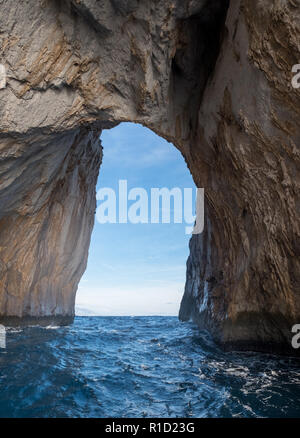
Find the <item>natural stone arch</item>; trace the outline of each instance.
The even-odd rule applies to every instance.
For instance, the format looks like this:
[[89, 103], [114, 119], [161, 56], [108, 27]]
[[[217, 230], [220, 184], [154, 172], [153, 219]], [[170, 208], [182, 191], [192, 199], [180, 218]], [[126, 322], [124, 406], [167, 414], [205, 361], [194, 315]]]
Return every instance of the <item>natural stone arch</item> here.
[[102, 155], [99, 138], [102, 129], [127, 121], [142, 123], [174, 144], [182, 153], [198, 187], [206, 187], [206, 226], [203, 235], [192, 238], [188, 265], [186, 289], [180, 313], [182, 319], [192, 318], [201, 326], [208, 328], [223, 344], [249, 348], [289, 350], [291, 325], [300, 320], [299, 279], [299, 223], [297, 215], [299, 186], [299, 91], [291, 88], [291, 68], [299, 59], [298, 35], [299, 9], [295, 2], [235, 0], [227, 1], [181, 1], [91, 0], [23, 2], [17, 5], [11, 0], [2, 3], [1, 28], [1, 62], [6, 68], [6, 87], [0, 90], [1, 109], [0, 157], [0, 312], [2, 316], [72, 316], [77, 285], [86, 265], [95, 207], [95, 186]]

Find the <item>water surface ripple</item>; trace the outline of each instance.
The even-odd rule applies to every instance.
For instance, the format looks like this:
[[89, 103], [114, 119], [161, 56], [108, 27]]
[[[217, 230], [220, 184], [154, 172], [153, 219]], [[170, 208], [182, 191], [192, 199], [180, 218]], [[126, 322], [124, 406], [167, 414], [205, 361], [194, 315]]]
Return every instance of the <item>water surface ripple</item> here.
[[300, 417], [300, 369], [298, 360], [250, 353], [224, 353], [212, 341], [206, 332], [201, 332], [191, 323], [181, 323], [174, 317], [76, 317], [73, 325], [68, 327], [30, 327], [23, 329], [9, 329], [7, 335], [7, 349], [0, 351], [0, 417]]

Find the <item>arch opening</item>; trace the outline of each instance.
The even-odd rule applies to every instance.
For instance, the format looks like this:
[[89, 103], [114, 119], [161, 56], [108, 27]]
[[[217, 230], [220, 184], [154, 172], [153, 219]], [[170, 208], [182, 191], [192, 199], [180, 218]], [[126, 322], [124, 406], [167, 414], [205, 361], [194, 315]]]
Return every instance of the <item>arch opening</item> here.
[[75, 314], [82, 316], [92, 315], [115, 316], [136, 315], [140, 316], [155, 315], [178, 316], [180, 304], [184, 290], [189, 241], [194, 222], [196, 188], [191, 175], [180, 152], [172, 145], [149, 129], [138, 124], [130, 123], [122, 123], [116, 127], [102, 132], [101, 139], [103, 150], [103, 158], [96, 188], [97, 198], [97, 206], [86, 272], [81, 279], [76, 296]]

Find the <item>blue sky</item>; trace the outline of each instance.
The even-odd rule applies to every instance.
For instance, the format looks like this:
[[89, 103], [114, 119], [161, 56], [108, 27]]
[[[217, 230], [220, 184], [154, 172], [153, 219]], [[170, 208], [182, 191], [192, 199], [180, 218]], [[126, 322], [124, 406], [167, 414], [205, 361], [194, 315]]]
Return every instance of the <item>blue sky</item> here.
[[[109, 315], [177, 315], [184, 287], [186, 264], [190, 236], [185, 233], [186, 224], [130, 224], [99, 224], [96, 219], [89, 254], [88, 267], [80, 283], [76, 300], [76, 314], [81, 315], [86, 314]], [[128, 180], [128, 190], [134, 187], [142, 187], [150, 194], [151, 187], [184, 188], [195, 188], [192, 178], [182, 156], [175, 147], [146, 128], [132, 123], [123, 123], [113, 129], [104, 131], [101, 137], [104, 150], [104, 155], [96, 190], [105, 187], [113, 188], [117, 192], [119, 180]], [[128, 201], [129, 207], [134, 201]]]

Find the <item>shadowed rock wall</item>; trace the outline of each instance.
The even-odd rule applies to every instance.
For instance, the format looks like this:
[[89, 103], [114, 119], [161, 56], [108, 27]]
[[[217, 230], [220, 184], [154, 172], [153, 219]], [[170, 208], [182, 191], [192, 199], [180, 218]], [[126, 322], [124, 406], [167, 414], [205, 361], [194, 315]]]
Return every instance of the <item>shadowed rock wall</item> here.
[[253, 349], [282, 352], [291, 350], [291, 327], [300, 320], [299, 200], [300, 174], [299, 148], [300, 140], [299, 118], [300, 104], [300, 93], [291, 86], [292, 66], [299, 61], [299, 28], [300, 18], [299, 3], [290, 1], [232, 1], [228, 13], [222, 47], [211, 81], [207, 84], [198, 115], [197, 132], [190, 149], [191, 170], [197, 185], [206, 188], [206, 226], [203, 235], [193, 237], [190, 244], [190, 255], [187, 265], [187, 281], [180, 312], [181, 320], [192, 318], [201, 326], [209, 328], [218, 340], [229, 348]]

